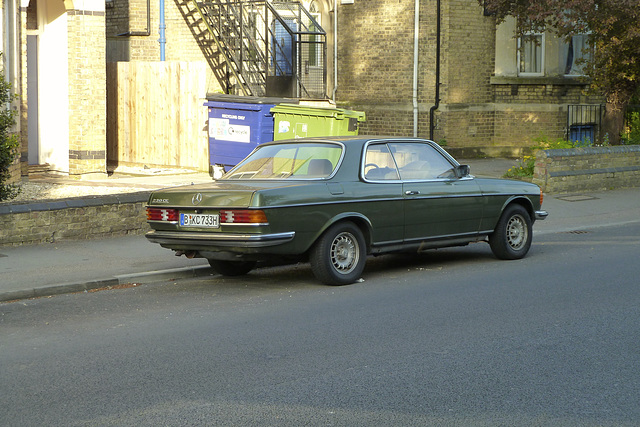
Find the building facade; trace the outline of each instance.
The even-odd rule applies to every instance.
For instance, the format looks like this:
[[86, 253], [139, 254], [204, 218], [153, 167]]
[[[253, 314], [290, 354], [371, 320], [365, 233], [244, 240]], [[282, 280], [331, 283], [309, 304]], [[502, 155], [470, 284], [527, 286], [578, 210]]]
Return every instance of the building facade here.
[[[579, 58], [588, 53], [586, 35], [578, 35], [568, 44], [551, 33], [532, 34], [522, 40], [515, 38], [514, 20], [500, 24], [474, 0], [304, 0], [307, 33], [316, 32], [296, 51], [303, 75], [318, 68], [324, 77], [322, 97], [332, 99], [340, 106], [366, 112], [367, 120], [361, 127], [360, 134], [411, 135], [435, 139], [457, 154], [518, 157], [542, 134], [553, 139], [563, 137], [597, 140], [602, 111], [602, 98], [588, 94], [589, 83], [582, 75]], [[19, 96], [19, 130], [22, 138], [21, 171], [26, 174], [30, 165], [45, 165], [52, 171], [80, 177], [106, 173], [107, 82], [106, 63], [120, 61], [190, 61], [207, 63], [207, 93], [221, 93], [233, 90], [232, 71], [221, 58], [230, 50], [207, 35], [194, 0], [3, 0], [3, 71]], [[260, 34], [255, 16], [241, 25], [253, 28], [252, 38]], [[313, 45], [322, 34], [324, 45]], [[253, 57], [244, 56], [244, 65]], [[265, 64], [275, 66], [275, 59]]]
[[[494, 17], [489, 14], [474, 0], [410, 0], [395, 2], [380, 0], [346, 0], [338, 6], [339, 37], [338, 42], [338, 101], [367, 112], [367, 120], [362, 132], [401, 135], [411, 135], [417, 120], [417, 136], [430, 137], [453, 150], [469, 155], [517, 156], [534, 144], [534, 140], [542, 135], [552, 139], [578, 136], [575, 132], [587, 132], [593, 142], [597, 137], [601, 114], [602, 98], [587, 94], [588, 84], [575, 62], [581, 51], [576, 46], [568, 68], [568, 45], [549, 32], [538, 38], [539, 45], [529, 46], [530, 51], [523, 53], [522, 41], [515, 37], [515, 20], [509, 20], [497, 27]], [[413, 73], [416, 44], [417, 48], [417, 75]], [[529, 57], [534, 56], [534, 69]], [[440, 15], [440, 29], [436, 23]]]

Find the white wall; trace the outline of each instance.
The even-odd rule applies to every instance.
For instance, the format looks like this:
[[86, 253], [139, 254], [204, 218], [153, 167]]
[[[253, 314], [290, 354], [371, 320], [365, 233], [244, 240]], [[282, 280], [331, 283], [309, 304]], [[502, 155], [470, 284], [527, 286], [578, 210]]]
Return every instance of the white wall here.
[[495, 71], [495, 76], [518, 76], [517, 61], [517, 41], [514, 37], [516, 26], [516, 22], [514, 18], [508, 17], [504, 22], [497, 27], [496, 32], [496, 48]]
[[40, 164], [49, 163], [52, 170], [69, 173], [69, 119], [68, 74], [67, 15], [62, 1], [50, 0], [38, 0], [39, 26], [41, 30], [38, 49], [38, 93], [39, 151], [38, 160]]

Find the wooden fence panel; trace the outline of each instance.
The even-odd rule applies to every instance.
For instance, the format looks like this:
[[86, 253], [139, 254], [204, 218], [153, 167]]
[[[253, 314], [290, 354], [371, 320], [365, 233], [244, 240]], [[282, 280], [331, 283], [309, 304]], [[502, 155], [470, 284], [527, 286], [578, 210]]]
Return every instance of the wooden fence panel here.
[[107, 159], [109, 164], [138, 166], [191, 168], [206, 171], [209, 166], [208, 138], [206, 129], [207, 109], [203, 104], [206, 100], [206, 64], [202, 62], [119, 62], [107, 64]]

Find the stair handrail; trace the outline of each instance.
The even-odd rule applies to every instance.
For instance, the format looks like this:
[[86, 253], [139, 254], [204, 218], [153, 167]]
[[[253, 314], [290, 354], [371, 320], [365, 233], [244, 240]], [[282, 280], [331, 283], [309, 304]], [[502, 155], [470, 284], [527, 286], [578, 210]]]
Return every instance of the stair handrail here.
[[[225, 50], [223, 45], [220, 42], [213, 29], [209, 23], [197, 0], [193, 0], [197, 11], [198, 11], [201, 16], [204, 23], [212, 36], [220, 53], [224, 55], [227, 61], [233, 60], [235, 62], [233, 59], [228, 57]], [[240, 83], [239, 85], [242, 91], [245, 96], [251, 96], [250, 88], [244, 86], [248, 86], [242, 77], [237, 72], [235, 68], [232, 66], [228, 68], [230, 68], [236, 80]]]

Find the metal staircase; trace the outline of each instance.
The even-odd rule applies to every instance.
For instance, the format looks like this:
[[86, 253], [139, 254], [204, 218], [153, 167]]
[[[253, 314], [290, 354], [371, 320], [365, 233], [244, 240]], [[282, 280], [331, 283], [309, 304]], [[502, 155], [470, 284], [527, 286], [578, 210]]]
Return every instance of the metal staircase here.
[[292, 2], [256, 0], [240, 1], [218, 0], [188, 0], [180, 3], [181, 11], [194, 35], [198, 39], [217, 78], [225, 87], [227, 93], [238, 95], [290, 97], [297, 98], [326, 98], [326, 34], [311, 14], [299, 2]]

